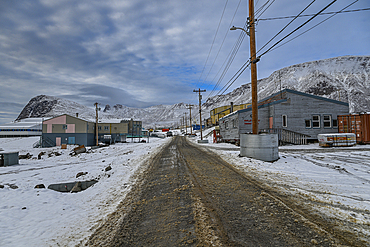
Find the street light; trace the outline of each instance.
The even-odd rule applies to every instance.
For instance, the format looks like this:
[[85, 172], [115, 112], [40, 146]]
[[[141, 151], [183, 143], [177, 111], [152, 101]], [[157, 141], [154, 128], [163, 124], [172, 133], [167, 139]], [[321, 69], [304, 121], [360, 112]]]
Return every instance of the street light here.
[[235, 30], [239, 29], [243, 31], [249, 36], [250, 34], [248, 31], [243, 28], [233, 26], [229, 29], [231, 30]]

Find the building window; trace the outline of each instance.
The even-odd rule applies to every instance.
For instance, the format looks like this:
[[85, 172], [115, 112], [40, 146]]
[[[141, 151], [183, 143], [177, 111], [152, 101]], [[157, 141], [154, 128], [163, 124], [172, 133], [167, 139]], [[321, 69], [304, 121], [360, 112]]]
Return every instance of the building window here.
[[67, 125], [63, 125], [63, 129], [66, 130], [67, 129]]
[[225, 129], [228, 129], [228, 122], [225, 122]]
[[315, 128], [320, 128], [320, 115], [313, 115], [312, 120], [312, 127]]
[[282, 115], [282, 127], [287, 127], [287, 115]]
[[305, 120], [305, 127], [307, 128], [311, 128], [311, 120]]
[[332, 124], [331, 115], [324, 115], [323, 118], [323, 124], [324, 128], [329, 128], [333, 127], [330, 125]]
[[237, 121], [235, 119], [231, 122], [233, 123], [233, 128], [237, 128]]
[[109, 126], [104, 126], [104, 130], [107, 131], [109, 130]]
[[98, 130], [102, 130], [102, 127], [100, 126], [98, 126]]
[[338, 128], [338, 120], [337, 119], [333, 119], [332, 121], [333, 125], [333, 128]]

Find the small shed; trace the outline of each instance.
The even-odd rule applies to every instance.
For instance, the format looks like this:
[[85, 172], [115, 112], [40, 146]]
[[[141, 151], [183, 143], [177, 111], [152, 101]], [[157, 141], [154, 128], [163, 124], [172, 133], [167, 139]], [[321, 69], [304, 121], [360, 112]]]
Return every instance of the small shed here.
[[0, 166], [8, 166], [15, 165], [19, 164], [19, 152], [0, 152]]

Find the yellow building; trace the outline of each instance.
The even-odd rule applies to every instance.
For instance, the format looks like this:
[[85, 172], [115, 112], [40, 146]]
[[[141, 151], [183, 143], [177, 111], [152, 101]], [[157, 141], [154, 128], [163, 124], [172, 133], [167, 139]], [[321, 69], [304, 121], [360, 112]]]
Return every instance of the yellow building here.
[[[218, 123], [219, 119], [231, 113], [232, 112], [237, 111], [242, 109], [246, 109], [252, 103], [246, 103], [248, 104], [232, 105], [228, 105], [215, 108], [210, 111], [210, 115], [212, 123], [212, 125], [218, 125]], [[233, 111], [231, 111], [231, 108], [233, 108]]]

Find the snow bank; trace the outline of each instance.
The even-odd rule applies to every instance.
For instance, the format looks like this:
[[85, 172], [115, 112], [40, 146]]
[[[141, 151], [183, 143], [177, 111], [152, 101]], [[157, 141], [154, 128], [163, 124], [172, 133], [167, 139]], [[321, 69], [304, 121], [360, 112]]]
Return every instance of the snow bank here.
[[[249, 175], [255, 177], [284, 192], [304, 198], [306, 203], [324, 213], [330, 217], [342, 220], [350, 224], [355, 223], [358, 231], [365, 235], [369, 242], [370, 236], [369, 226], [370, 221], [370, 145], [358, 145], [350, 148], [346, 147], [324, 148], [320, 147], [316, 144], [287, 146], [280, 147], [279, 155], [280, 159], [273, 163], [261, 161], [245, 157], [239, 157], [240, 152], [239, 147], [225, 143], [213, 143], [209, 138], [210, 144], [199, 144], [219, 154], [223, 159], [227, 161], [235, 167]], [[192, 139], [195, 144], [196, 139]]]
[[[0, 167], [0, 185], [5, 185], [0, 190], [0, 246], [73, 246], [80, 242], [92, 233], [91, 227], [102, 222], [105, 216], [114, 211], [117, 206], [124, 198], [133, 183], [132, 177], [136, 172], [140, 172], [143, 162], [156, 153], [169, 139], [150, 138], [150, 143], [125, 143], [113, 145], [74, 156], [69, 155], [72, 146], [65, 150], [59, 148], [35, 149], [31, 145], [39, 139], [33, 137], [29, 138], [0, 138], [0, 147], [6, 151], [18, 151], [22, 154], [31, 153], [35, 159], [21, 159], [18, 165], [7, 167]], [[99, 178], [99, 182], [92, 187], [78, 193], [62, 193], [47, 189], [33, 189], [38, 184], [44, 184], [47, 188], [48, 184], [88, 180]], [[88, 174], [76, 178], [76, 174], [80, 172], [88, 172]], [[45, 152], [41, 160], [36, 159], [40, 152]], [[109, 165], [111, 170], [105, 171]]]

